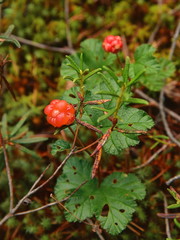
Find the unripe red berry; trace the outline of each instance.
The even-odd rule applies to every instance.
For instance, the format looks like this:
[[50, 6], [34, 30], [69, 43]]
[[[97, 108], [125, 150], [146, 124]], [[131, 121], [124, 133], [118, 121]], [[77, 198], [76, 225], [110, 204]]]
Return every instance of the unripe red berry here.
[[116, 53], [119, 52], [122, 48], [123, 44], [122, 40], [120, 36], [116, 36], [110, 35], [108, 36], [104, 39], [102, 46], [103, 48], [106, 52]]
[[47, 119], [48, 123], [49, 123], [55, 127], [61, 127], [64, 125], [69, 125], [73, 123], [75, 119], [75, 110], [74, 106], [70, 104], [64, 100], [60, 100], [56, 99], [50, 102], [50, 104], [45, 107], [44, 112], [47, 116]]

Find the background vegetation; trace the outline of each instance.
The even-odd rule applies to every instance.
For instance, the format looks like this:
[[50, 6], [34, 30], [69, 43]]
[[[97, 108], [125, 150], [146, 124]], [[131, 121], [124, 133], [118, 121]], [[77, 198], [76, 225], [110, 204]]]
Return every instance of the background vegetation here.
[[[121, 158], [112, 157], [103, 170], [106, 174], [114, 171], [135, 172], [146, 185], [147, 196], [139, 205], [133, 219], [134, 227], [130, 226], [118, 236], [111, 236], [103, 230], [104, 239], [134, 239], [159, 240], [169, 238], [178, 239], [178, 228], [172, 219], [168, 222], [156, 215], [167, 211], [167, 206], [175, 202], [174, 198], [168, 192], [168, 181], [179, 174], [178, 134], [179, 130], [179, 83], [178, 79], [180, 62], [179, 57], [179, 49], [180, 43], [178, 37], [180, 5], [175, 0], [136, 0], [119, 1], [101, 0], [88, 0], [84, 1], [76, 0], [66, 1], [35, 0], [31, 1], [25, 0], [10, 1], [6, 0], [0, 4], [0, 30], [3, 34], [11, 24], [15, 26], [12, 37], [18, 40], [21, 44], [21, 48], [16, 48], [13, 44], [5, 43], [0, 47], [0, 55], [11, 60], [5, 67], [5, 75], [15, 94], [18, 101], [14, 101], [5, 84], [2, 84], [0, 99], [0, 111], [1, 129], [7, 118], [8, 126], [8, 132], [12, 132], [14, 127], [26, 113], [30, 113], [21, 129], [28, 136], [33, 135], [37, 137], [41, 136], [43, 141], [26, 145], [30, 150], [9, 146], [8, 156], [10, 163], [16, 201], [24, 195], [49, 163], [53, 163], [46, 176], [50, 176], [53, 170], [64, 157], [62, 154], [56, 157], [51, 154], [51, 144], [57, 139], [72, 139], [70, 133], [65, 133], [53, 135], [55, 129], [47, 124], [42, 110], [52, 99], [61, 97], [65, 90], [73, 84], [64, 80], [60, 74], [60, 66], [66, 54], [70, 54], [78, 50], [82, 41], [88, 38], [96, 38], [102, 40], [109, 34], [122, 36], [124, 43], [121, 59], [125, 56], [132, 57], [136, 48], [142, 43], [149, 43], [157, 48], [156, 56], [173, 60], [176, 69], [171, 77], [163, 79], [161, 87], [156, 89], [143, 87], [134, 89], [135, 95], [149, 100], [150, 104], [142, 107], [155, 120], [155, 125], [148, 136], [142, 136], [140, 145], [121, 152]], [[100, 239], [87, 224], [79, 223], [69, 223], [64, 219], [63, 210], [53, 206], [43, 210], [9, 219], [1, 228], [0, 239], [38, 239], [42, 240], [51, 239]], [[8, 212], [9, 202], [8, 181], [2, 152], [0, 152], [0, 213], [1, 219]], [[21, 212], [42, 206], [51, 201], [49, 196], [54, 190], [56, 179], [53, 179], [49, 184], [31, 197], [30, 204], [24, 204], [21, 208]], [[165, 122], [169, 124], [170, 135], [164, 126], [162, 115], [158, 106], [162, 105], [158, 97], [164, 93], [164, 106], [168, 109]], [[94, 135], [85, 135], [82, 130], [81, 139], [86, 142], [90, 142]], [[178, 179], [170, 183], [178, 191]], [[169, 65], [164, 72], [171, 71], [173, 67]], [[173, 43], [177, 44], [173, 50]], [[145, 162], [150, 164], [142, 166]], [[175, 141], [171, 137], [171, 133], [174, 137]], [[178, 212], [175, 208], [172, 212]], [[175, 114], [171, 115], [170, 110]]]

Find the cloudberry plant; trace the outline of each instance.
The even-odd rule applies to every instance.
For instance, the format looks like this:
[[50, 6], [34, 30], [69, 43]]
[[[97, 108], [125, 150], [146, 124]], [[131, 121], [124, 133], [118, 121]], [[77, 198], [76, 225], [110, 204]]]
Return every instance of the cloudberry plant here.
[[103, 42], [102, 46], [106, 52], [116, 53], [119, 52], [122, 48], [123, 44], [122, 40], [120, 36], [116, 36], [110, 35], [106, 37]]
[[61, 127], [64, 125], [69, 125], [73, 123], [75, 119], [75, 110], [74, 106], [70, 104], [64, 100], [60, 100], [56, 99], [50, 102], [50, 104], [45, 107], [44, 112], [47, 116], [47, 119], [48, 123], [49, 123], [55, 127]]

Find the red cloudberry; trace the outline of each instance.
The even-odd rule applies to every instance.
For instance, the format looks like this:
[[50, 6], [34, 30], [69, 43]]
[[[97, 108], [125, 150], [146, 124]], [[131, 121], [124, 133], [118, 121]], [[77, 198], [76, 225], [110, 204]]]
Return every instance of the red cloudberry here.
[[116, 53], [119, 52], [122, 48], [123, 44], [122, 40], [120, 36], [116, 36], [110, 35], [106, 37], [103, 42], [102, 46], [106, 52]]
[[45, 107], [44, 112], [47, 116], [47, 119], [48, 123], [49, 123], [55, 127], [60, 127], [64, 125], [69, 125], [73, 123], [75, 119], [75, 111], [74, 106], [70, 104], [64, 100], [60, 100], [56, 99], [50, 102], [50, 104]]

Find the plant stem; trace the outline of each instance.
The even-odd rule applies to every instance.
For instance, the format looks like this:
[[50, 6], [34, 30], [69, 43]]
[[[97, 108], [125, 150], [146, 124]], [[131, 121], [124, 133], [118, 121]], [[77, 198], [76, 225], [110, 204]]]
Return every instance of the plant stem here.
[[0, 134], [0, 142], [3, 148], [4, 157], [5, 161], [6, 168], [8, 180], [9, 189], [10, 197], [10, 203], [9, 210], [10, 214], [13, 208], [14, 195], [13, 192], [13, 186], [11, 174], [10, 169], [9, 162], [7, 154], [6, 149], [3, 138], [1, 132]]
[[114, 118], [117, 118], [117, 115], [119, 110], [122, 103], [123, 94], [124, 94], [126, 87], [125, 89], [125, 85], [123, 85], [120, 91], [120, 93], [116, 103], [116, 110], [114, 114]]
[[119, 57], [118, 53], [116, 53], [116, 58], [118, 62], [118, 63], [121, 67], [122, 69], [123, 67], [121, 61]]

